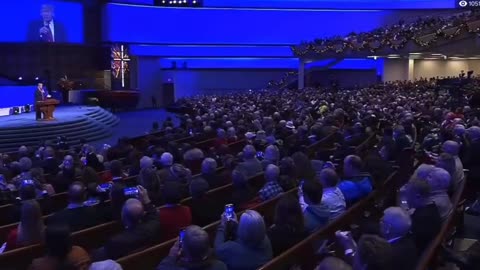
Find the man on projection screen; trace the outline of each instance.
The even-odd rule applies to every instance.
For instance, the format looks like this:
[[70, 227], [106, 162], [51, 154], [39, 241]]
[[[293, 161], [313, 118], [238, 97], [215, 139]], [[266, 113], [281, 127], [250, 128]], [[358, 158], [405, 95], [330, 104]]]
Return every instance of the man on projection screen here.
[[30, 23], [28, 33], [28, 41], [49, 43], [58, 42], [67, 42], [66, 32], [64, 26], [59, 22], [55, 20], [54, 5], [44, 4], [41, 7], [41, 15], [42, 19], [33, 21]]

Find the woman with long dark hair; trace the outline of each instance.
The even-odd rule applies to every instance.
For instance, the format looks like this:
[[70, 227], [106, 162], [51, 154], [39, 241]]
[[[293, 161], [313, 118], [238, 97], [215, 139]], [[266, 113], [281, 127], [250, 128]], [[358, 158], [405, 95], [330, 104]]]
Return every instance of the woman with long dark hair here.
[[285, 195], [277, 203], [275, 212], [274, 223], [267, 232], [272, 245], [274, 256], [277, 256], [303, 239], [308, 235], [305, 229], [302, 210], [298, 201], [296, 198], [290, 195]]
[[17, 228], [13, 229], [9, 234], [7, 238], [7, 242], [5, 251], [13, 250], [14, 249], [39, 243], [43, 241], [43, 235], [45, 227], [42, 220], [42, 215], [40, 206], [36, 200], [28, 200], [22, 202], [20, 222]]
[[91, 262], [89, 255], [84, 249], [78, 246], [72, 246], [69, 227], [65, 225], [51, 225], [45, 231], [45, 241], [47, 253], [45, 257], [35, 259], [30, 267], [30, 270], [84, 270], [89, 269]]

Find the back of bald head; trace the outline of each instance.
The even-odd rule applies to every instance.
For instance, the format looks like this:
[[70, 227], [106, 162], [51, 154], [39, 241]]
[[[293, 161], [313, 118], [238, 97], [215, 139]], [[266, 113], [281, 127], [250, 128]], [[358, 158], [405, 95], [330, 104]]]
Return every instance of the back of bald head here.
[[210, 249], [210, 245], [209, 236], [207, 232], [200, 227], [196, 225], [191, 225], [185, 229], [185, 234], [182, 247], [184, 252], [187, 257], [194, 261], [198, 261], [202, 260], [209, 255]]
[[78, 181], [74, 181], [69, 187], [68, 194], [70, 202], [75, 203], [81, 203], [84, 201], [86, 193], [86, 189], [83, 183]]
[[346, 263], [342, 260], [336, 257], [327, 257], [321, 261], [319, 265], [314, 269], [317, 270], [350, 270], [352, 269], [351, 266]]
[[383, 220], [389, 224], [391, 228], [393, 234], [394, 234], [398, 237], [405, 236], [410, 230], [412, 223], [410, 215], [406, 211], [399, 207], [388, 207], [384, 212]]
[[127, 227], [131, 227], [139, 223], [142, 218], [144, 214], [144, 209], [142, 203], [137, 199], [131, 198], [126, 201], [122, 209], [122, 222], [123, 220], [125, 226]]
[[320, 180], [321, 184], [325, 187], [332, 187], [336, 186], [339, 180], [339, 178], [335, 170], [328, 168], [324, 169], [320, 172]]
[[252, 145], [246, 145], [243, 150], [243, 154], [245, 159], [251, 159], [255, 157], [256, 151], [254, 146]]
[[280, 175], [280, 170], [278, 166], [271, 164], [269, 164], [266, 169], [265, 172], [265, 176], [268, 181], [277, 181]]
[[448, 140], [443, 143], [442, 148], [444, 152], [454, 156], [457, 156], [459, 153], [460, 149], [460, 145], [456, 141]]
[[355, 155], [348, 155], [345, 159], [345, 163], [349, 164], [353, 169], [360, 170], [362, 169], [362, 161], [360, 157]]

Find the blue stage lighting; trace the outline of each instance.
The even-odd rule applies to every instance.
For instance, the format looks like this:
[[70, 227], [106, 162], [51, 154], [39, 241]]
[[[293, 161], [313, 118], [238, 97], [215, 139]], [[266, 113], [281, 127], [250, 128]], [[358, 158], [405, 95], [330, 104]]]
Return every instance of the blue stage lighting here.
[[18, 80], [23, 80], [23, 77], [19, 76], [21, 77], [18, 77]]

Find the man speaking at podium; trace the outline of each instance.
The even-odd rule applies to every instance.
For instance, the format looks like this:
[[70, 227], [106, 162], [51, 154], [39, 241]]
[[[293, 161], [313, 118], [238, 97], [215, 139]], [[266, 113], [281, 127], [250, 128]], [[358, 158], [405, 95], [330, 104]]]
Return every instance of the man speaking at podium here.
[[38, 101], [43, 101], [47, 99], [47, 94], [45, 90], [43, 88], [43, 83], [38, 83], [37, 88], [35, 91], [35, 103], [36, 116], [36, 120], [41, 120], [42, 118], [42, 113], [39, 106], [36, 105]]

